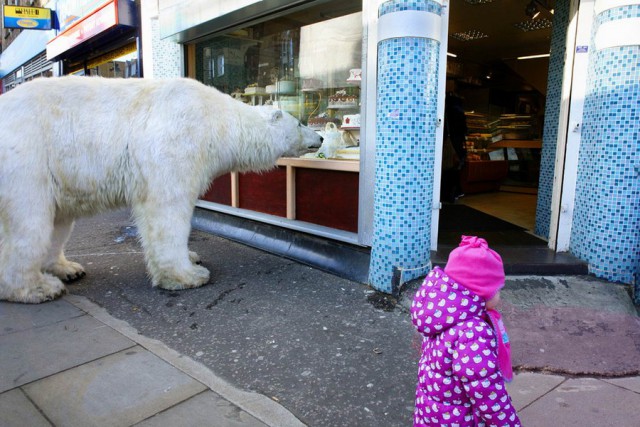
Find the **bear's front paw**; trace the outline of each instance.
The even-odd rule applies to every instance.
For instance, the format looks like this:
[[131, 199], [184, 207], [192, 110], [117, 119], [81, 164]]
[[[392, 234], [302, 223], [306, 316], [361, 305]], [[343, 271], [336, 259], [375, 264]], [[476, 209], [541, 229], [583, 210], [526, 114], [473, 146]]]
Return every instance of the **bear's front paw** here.
[[209, 280], [210, 275], [209, 270], [201, 266], [193, 265], [192, 269], [180, 272], [173, 272], [169, 274], [164, 274], [157, 282], [157, 286], [164, 289], [173, 290], [179, 290], [183, 289], [196, 288], [206, 284]]
[[30, 283], [29, 286], [15, 290], [11, 296], [7, 300], [16, 302], [27, 303], [40, 303], [52, 300], [67, 292], [63, 283], [57, 278], [47, 274], [41, 274], [35, 282]]
[[65, 260], [64, 261], [60, 261], [46, 268], [45, 271], [52, 274], [62, 280], [66, 282], [70, 282], [81, 278], [85, 276], [86, 274], [82, 265], [78, 263]]

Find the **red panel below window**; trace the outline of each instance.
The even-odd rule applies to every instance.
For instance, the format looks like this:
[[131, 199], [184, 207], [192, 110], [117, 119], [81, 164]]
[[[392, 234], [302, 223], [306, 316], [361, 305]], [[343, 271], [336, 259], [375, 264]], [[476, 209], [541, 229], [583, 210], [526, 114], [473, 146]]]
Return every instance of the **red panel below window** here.
[[281, 167], [261, 174], [255, 173], [244, 173], [239, 175], [239, 207], [242, 208], [278, 216], [286, 217], [286, 168]]
[[358, 216], [358, 200], [359, 174], [348, 172], [326, 170], [297, 168], [296, 173], [296, 219], [337, 229], [353, 232], [357, 232]]
[[226, 174], [219, 177], [213, 181], [210, 187], [207, 191], [201, 198], [201, 199], [213, 202], [227, 205], [231, 205], [231, 174]]

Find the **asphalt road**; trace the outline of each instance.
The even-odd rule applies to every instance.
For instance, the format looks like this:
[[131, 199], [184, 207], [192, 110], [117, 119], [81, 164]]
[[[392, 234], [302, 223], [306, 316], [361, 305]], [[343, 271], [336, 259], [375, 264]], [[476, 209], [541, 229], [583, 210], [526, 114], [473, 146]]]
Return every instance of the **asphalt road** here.
[[176, 350], [204, 364], [221, 377], [241, 388], [261, 393], [277, 401], [310, 426], [404, 426], [411, 425], [418, 353], [418, 343], [406, 309], [364, 285], [348, 281], [301, 264], [198, 231], [192, 231], [189, 247], [199, 253], [203, 263], [212, 273], [210, 283], [201, 288], [183, 291], [168, 291], [152, 287], [145, 271], [143, 255], [127, 212], [121, 211], [78, 221], [66, 252], [68, 258], [83, 264], [87, 272], [86, 277], [68, 286], [69, 292], [86, 297], [103, 307], [112, 315], [128, 322], [143, 335], [160, 340]]

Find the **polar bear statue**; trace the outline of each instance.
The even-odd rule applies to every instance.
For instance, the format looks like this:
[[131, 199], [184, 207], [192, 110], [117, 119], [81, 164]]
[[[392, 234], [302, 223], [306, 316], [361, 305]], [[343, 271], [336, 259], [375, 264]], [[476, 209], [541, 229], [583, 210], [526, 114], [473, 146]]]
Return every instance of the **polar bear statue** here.
[[246, 105], [217, 90], [190, 79], [107, 79], [96, 77], [60, 77], [36, 79], [0, 96], [0, 300], [35, 303], [54, 299], [65, 291], [63, 282], [79, 278], [85, 275], [82, 265], [65, 259], [64, 248], [75, 219], [129, 205], [139, 232], [152, 285], [167, 289], [197, 288], [209, 281], [209, 271], [198, 264], [199, 258], [187, 247], [192, 215], [197, 198], [206, 191], [212, 179], [231, 171], [261, 171], [273, 168], [279, 156], [299, 156], [310, 147], [320, 145], [321, 138], [289, 114], [272, 108]]

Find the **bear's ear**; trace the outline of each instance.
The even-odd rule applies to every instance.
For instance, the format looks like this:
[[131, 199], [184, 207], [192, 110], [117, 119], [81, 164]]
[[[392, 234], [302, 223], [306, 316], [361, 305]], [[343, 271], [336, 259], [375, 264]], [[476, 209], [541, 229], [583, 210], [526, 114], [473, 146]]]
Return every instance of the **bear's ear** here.
[[274, 110], [271, 115], [270, 121], [271, 123], [275, 123], [283, 117], [283, 114], [281, 110]]

